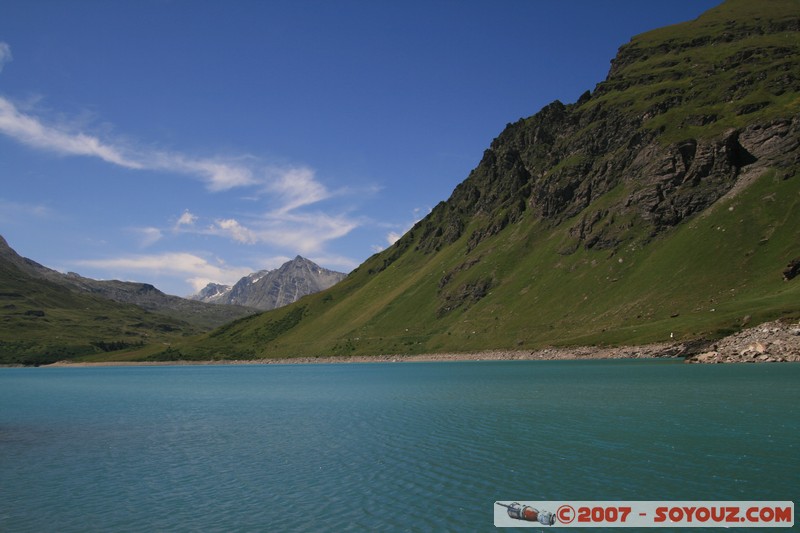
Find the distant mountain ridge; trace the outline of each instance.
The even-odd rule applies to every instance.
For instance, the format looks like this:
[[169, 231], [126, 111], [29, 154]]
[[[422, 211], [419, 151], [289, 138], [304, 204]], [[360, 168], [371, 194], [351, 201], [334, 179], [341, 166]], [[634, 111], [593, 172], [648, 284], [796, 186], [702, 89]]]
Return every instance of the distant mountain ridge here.
[[146, 358], [153, 349], [164, 350], [183, 337], [197, 334], [259, 312], [258, 306], [281, 306], [328, 287], [344, 278], [345, 274], [327, 270], [300, 256], [276, 269], [253, 273], [232, 287], [212, 283], [197, 296], [214, 303], [167, 295], [150, 284], [115, 280], [94, 280], [72, 272], [64, 274], [20, 255], [0, 235], [0, 364], [44, 364], [77, 357], [105, 358], [120, 350], [132, 351]]
[[239, 305], [264, 310], [276, 309], [295, 302], [304, 296], [328, 289], [345, 278], [346, 274], [326, 269], [299, 255], [292, 260], [285, 263], [277, 269], [258, 271], [242, 278], [233, 286], [211, 283], [190, 298], [197, 301], [218, 304]]
[[[199, 317], [208, 325], [200, 327], [183, 319], [192, 317], [186, 312], [184, 317], [148, 311], [137, 305], [114, 301], [97, 292], [79, 289], [66, 281], [67, 277], [19, 255], [0, 236], [0, 364], [14, 364], [37, 365], [83, 356], [98, 357], [121, 349], [138, 350], [150, 345], [163, 348], [185, 336], [198, 333], [216, 323], [213, 318], [229, 310], [187, 301], [197, 309], [202, 308], [213, 312], [210, 317]], [[141, 285], [145, 293], [151, 292], [149, 286]]]
[[241, 306], [213, 306], [183, 298], [165, 294], [151, 284], [113, 280], [94, 280], [72, 272], [65, 274], [44, 266], [30, 259], [21, 256], [11, 248], [5, 239], [0, 235], [0, 259], [4, 259], [32, 277], [46, 280], [71, 290], [105, 298], [116, 302], [135, 305], [147, 311], [163, 314], [192, 324], [203, 329], [209, 329], [244, 316], [254, 314], [258, 310]]

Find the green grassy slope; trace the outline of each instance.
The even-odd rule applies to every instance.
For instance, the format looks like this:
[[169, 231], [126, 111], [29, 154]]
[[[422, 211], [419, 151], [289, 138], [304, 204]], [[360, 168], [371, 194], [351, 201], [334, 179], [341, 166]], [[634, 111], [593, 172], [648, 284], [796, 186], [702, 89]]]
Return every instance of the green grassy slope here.
[[[536, 224], [515, 224], [465, 257], [461, 241], [433, 257], [407, 253], [378, 275], [368, 273], [390, 250], [371, 259], [342, 284], [287, 308], [236, 322], [180, 349], [187, 358], [238, 358], [325, 355], [356, 355], [535, 348], [549, 345], [638, 343], [721, 336], [743, 325], [785, 316], [800, 317], [800, 280], [784, 281], [780, 273], [789, 260], [800, 255], [800, 193], [796, 179], [785, 180], [768, 171], [758, 181], [737, 196], [684, 223], [647, 246], [626, 248], [613, 252], [582, 249], [567, 257], [558, 253], [565, 231], [544, 231]], [[456, 300], [443, 297], [448, 290], [457, 295], [471, 294], [471, 287], [481, 287], [489, 285], [485, 298], [466, 297], [449, 313], [442, 309]], [[478, 262], [456, 273], [443, 288], [439, 288], [445, 273], [462, 268], [476, 258]]]
[[587, 106], [612, 106], [621, 113], [644, 115], [646, 130], [661, 132], [661, 142], [675, 142], [692, 137], [708, 137], [718, 135], [728, 129], [798, 113], [800, 109], [800, 96], [797, 91], [797, 69], [800, 44], [797, 33], [800, 22], [800, 7], [796, 0], [730, 0], [708, 11], [696, 20], [651, 31], [637, 36], [619, 51], [608, 80], [598, 86], [597, 93]]
[[[800, 3], [795, 0], [730, 0], [694, 21], [642, 34], [621, 48], [607, 80], [570, 107], [555, 103], [533, 117], [509, 126], [495, 141], [478, 167], [452, 195], [391, 248], [369, 259], [339, 285], [282, 309], [239, 320], [153, 358], [236, 358], [390, 354], [535, 348], [549, 345], [616, 344], [717, 337], [748, 324], [783, 316], [800, 317], [800, 279], [784, 281], [780, 271], [800, 254], [800, 159], [794, 126], [781, 131], [781, 150], [768, 150], [771, 141], [758, 145], [762, 158], [756, 166], [742, 152], [731, 129], [797, 122], [800, 99]], [[759, 177], [725, 195], [743, 170]]]
[[74, 292], [58, 284], [33, 277], [6, 261], [0, 261], [0, 364], [43, 364], [88, 355], [106, 355], [110, 352], [134, 348], [154, 343], [163, 350], [163, 343], [169, 343], [200, 331], [183, 321], [147, 312], [135, 306], [120, 304], [101, 298]]

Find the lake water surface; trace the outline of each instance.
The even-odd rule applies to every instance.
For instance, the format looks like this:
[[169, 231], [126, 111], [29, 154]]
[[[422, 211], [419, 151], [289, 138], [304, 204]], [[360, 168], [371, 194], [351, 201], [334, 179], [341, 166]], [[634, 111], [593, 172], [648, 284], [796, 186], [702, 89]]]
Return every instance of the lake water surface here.
[[0, 368], [0, 531], [221, 531], [493, 531], [494, 501], [602, 500], [798, 500], [800, 477], [800, 364], [689, 365], [668, 361], [616, 361], [596, 361], [391, 363], [314, 365], [122, 367], [102, 368]]

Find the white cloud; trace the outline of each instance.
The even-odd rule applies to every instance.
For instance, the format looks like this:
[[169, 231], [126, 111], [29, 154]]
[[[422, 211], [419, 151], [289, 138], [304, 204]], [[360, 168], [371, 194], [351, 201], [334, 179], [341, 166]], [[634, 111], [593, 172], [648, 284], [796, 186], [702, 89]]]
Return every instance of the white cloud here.
[[5, 42], [0, 41], [0, 72], [2, 72], [4, 65], [13, 60], [13, 55], [12, 57], [10, 46]]
[[52, 209], [42, 204], [33, 204], [9, 201], [0, 198], [0, 221], [18, 221], [22, 218], [44, 218], [52, 216], [54, 213]]
[[[8, 99], [0, 96], [0, 132], [30, 147], [65, 155], [96, 157], [111, 164], [132, 169], [166, 171], [195, 177], [205, 181], [209, 190], [217, 192], [239, 187], [256, 185], [260, 181], [254, 178], [252, 169], [235, 162], [216, 157], [193, 157], [181, 153], [129, 146], [83, 132], [80, 127], [72, 127], [61, 124], [50, 124], [38, 117], [22, 111]], [[0, 72], [12, 58], [10, 46], [0, 40]]]
[[324, 213], [291, 214], [278, 220], [273, 220], [265, 232], [265, 236], [272, 242], [289, 246], [293, 245], [302, 253], [310, 253], [320, 250], [326, 242], [337, 239], [346, 235], [359, 226], [359, 222], [344, 215], [331, 215]]
[[148, 247], [162, 239], [163, 235], [160, 229], [153, 227], [147, 227], [145, 228], [138, 228], [135, 230], [140, 236], [140, 246], [144, 248]]
[[[124, 142], [106, 133], [97, 134], [85, 121], [68, 123], [51, 121], [35, 105], [19, 107], [9, 99], [0, 96], [0, 133], [32, 148], [68, 156], [80, 156], [96, 158], [112, 165], [134, 170], [167, 172], [192, 177], [204, 183], [209, 191], [217, 192], [246, 187], [266, 203], [263, 213], [233, 219], [229, 213], [219, 214], [203, 226], [196, 215], [186, 209], [171, 228], [150, 227], [139, 229], [141, 246], [147, 247], [161, 240], [166, 232], [184, 232], [217, 235], [244, 244], [270, 244], [287, 248], [293, 253], [307, 254], [321, 251], [327, 242], [344, 236], [363, 223], [344, 213], [309, 212], [310, 207], [338, 195], [355, 193], [347, 190], [331, 191], [318, 179], [314, 170], [304, 165], [266, 166], [249, 156], [231, 158], [194, 156], [179, 152], [152, 148], [140, 143]], [[0, 68], [11, 59], [10, 46], [0, 41]]]
[[280, 200], [282, 205], [276, 210], [276, 214], [286, 213], [295, 209], [322, 201], [332, 196], [323, 184], [317, 181], [313, 170], [307, 167], [291, 167], [282, 169], [269, 169], [267, 173], [271, 178], [267, 188], [269, 192], [275, 193]]
[[144, 168], [140, 163], [124, 156], [118, 148], [104, 143], [95, 137], [81, 133], [70, 133], [57, 128], [45, 125], [37, 119], [20, 111], [6, 99], [0, 96], [0, 132], [13, 138], [20, 142], [29, 146], [62, 154], [88, 156], [96, 157], [113, 164], [127, 168], [139, 169]]
[[206, 181], [208, 189], [213, 192], [217, 192], [239, 187], [253, 185], [257, 183], [250, 169], [240, 165], [220, 160], [204, 158], [191, 158], [180, 153], [160, 152], [143, 152], [139, 156], [143, 163], [144, 168], [167, 171], [196, 176]]
[[197, 216], [193, 214], [187, 209], [183, 213], [179, 218], [175, 225], [175, 230], [183, 226], [194, 226], [196, 221], [199, 220]]
[[265, 180], [262, 192], [267, 192], [268, 211], [258, 214], [251, 214], [243, 218], [219, 217], [203, 225], [198, 223], [200, 218], [187, 209], [179, 218], [173, 227], [174, 231], [190, 232], [227, 238], [242, 244], [270, 244], [288, 248], [293, 253], [308, 253], [320, 250], [326, 242], [342, 237], [361, 224], [346, 214], [330, 214], [322, 212], [309, 212], [303, 208], [334, 196], [325, 186], [316, 179], [314, 170], [304, 166], [278, 168], [274, 167], [265, 169], [261, 179]]
[[0, 96], [0, 132], [27, 146], [64, 155], [95, 157], [108, 163], [130, 169], [171, 172], [190, 176], [202, 180], [210, 191], [219, 192], [235, 188], [261, 185], [277, 202], [276, 212], [286, 212], [331, 198], [332, 193], [316, 179], [315, 171], [305, 166], [270, 167], [257, 171], [242, 162], [242, 158], [194, 157], [182, 153], [151, 149], [124, 144], [85, 133], [65, 124], [49, 124], [33, 114], [22, 111], [8, 99]]
[[[389, 246], [393, 245], [409, 231], [413, 226], [419, 222], [422, 211], [419, 207], [413, 210], [414, 219], [411, 222], [398, 231], [394, 230], [388, 232], [386, 236], [386, 241]], [[382, 252], [382, 247], [381, 250], [377, 250]], [[373, 247], [374, 250], [377, 247]]]
[[206, 182], [208, 189], [215, 192], [256, 184], [252, 170], [240, 164], [216, 158], [190, 157], [180, 153], [159, 151], [124, 146], [78, 131], [73, 131], [64, 125], [50, 125], [30, 114], [22, 112], [8, 99], [0, 97], [0, 132], [28, 146], [65, 155], [96, 157], [108, 163], [130, 169], [168, 171], [198, 178]]
[[235, 219], [221, 219], [215, 221], [214, 225], [210, 228], [213, 234], [227, 236], [238, 242], [248, 244], [254, 244], [259, 241], [259, 239], [255, 232], [243, 226]]
[[196, 291], [200, 290], [210, 281], [226, 284], [233, 284], [253, 271], [250, 267], [236, 267], [228, 266], [223, 263], [213, 264], [201, 257], [190, 253], [165, 253], [157, 255], [139, 255], [109, 259], [76, 261], [77, 265], [113, 271], [136, 272], [143, 272], [151, 275], [162, 275], [179, 276], [192, 285]]
[[389, 232], [386, 237], [387, 241], [387, 242], [390, 246], [394, 244], [402, 237], [404, 233], [394, 232]]
[[344, 215], [329, 215], [325, 213], [281, 213], [269, 214], [253, 219], [246, 225], [235, 219], [217, 219], [211, 226], [197, 232], [229, 238], [242, 244], [266, 244], [279, 246], [291, 250], [295, 253], [307, 254], [320, 251], [327, 242], [344, 236], [359, 226], [359, 222], [351, 219]]

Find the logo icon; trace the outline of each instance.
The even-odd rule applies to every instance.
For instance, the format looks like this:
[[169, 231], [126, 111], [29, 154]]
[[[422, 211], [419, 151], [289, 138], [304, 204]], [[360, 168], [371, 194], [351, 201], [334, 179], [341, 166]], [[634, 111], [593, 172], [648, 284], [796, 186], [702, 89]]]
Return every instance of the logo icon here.
[[575, 518], [576, 514], [574, 508], [569, 505], [562, 505], [557, 509], [556, 514], [560, 522], [564, 524], [568, 524], [572, 522]]
[[514, 519], [532, 522], [537, 522], [543, 525], [553, 525], [556, 520], [556, 516], [552, 513], [548, 511], [541, 511], [528, 505], [522, 505], [518, 502], [514, 502], [510, 504], [505, 504], [500, 502], [496, 502], [497, 505], [504, 507], [507, 509], [508, 516]]

